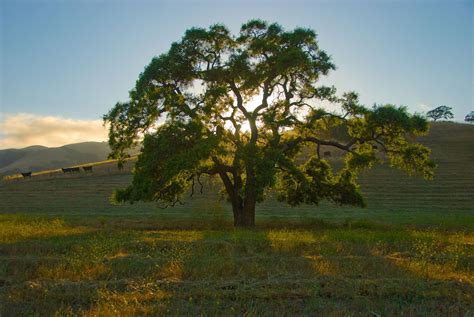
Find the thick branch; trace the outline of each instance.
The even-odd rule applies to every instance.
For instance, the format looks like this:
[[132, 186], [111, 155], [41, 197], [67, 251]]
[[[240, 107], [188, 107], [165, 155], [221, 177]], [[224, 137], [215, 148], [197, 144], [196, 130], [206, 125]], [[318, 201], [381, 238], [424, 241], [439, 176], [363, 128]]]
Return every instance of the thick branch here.
[[222, 120], [231, 122], [234, 128], [234, 141], [240, 145], [241, 145], [241, 139], [240, 132], [241, 126], [240, 126], [235, 118], [236, 110], [236, 108], [233, 108], [232, 112], [229, 116], [225, 117], [221, 115], [219, 115], [219, 118]]
[[[268, 97], [269, 97], [271, 93], [270, 88], [270, 78], [264, 82], [263, 91], [262, 101], [260, 105], [255, 108], [252, 115], [253, 115], [253, 119], [256, 120], [257, 117], [260, 110], [261, 110], [268, 107]], [[273, 86], [272, 89], [273, 91]]]
[[347, 152], [353, 152], [351, 148], [350, 147], [350, 143], [345, 145], [335, 141], [322, 140], [315, 137], [309, 137], [301, 138], [303, 137], [299, 137], [295, 139], [284, 144], [282, 145], [284, 146], [283, 151], [287, 151], [293, 148], [302, 143], [309, 142], [316, 144], [319, 146], [323, 145], [328, 146], [330, 146], [338, 148]]
[[210, 175], [214, 175], [222, 173], [234, 173], [234, 168], [231, 166], [226, 165], [218, 163], [215, 163], [215, 165], [207, 169], [204, 169], [200, 171], [201, 173]]
[[237, 99], [237, 106], [239, 110], [241, 110], [244, 115], [247, 119], [250, 119], [251, 118], [251, 114], [247, 111], [243, 104], [243, 98], [239, 90], [233, 81], [229, 81], [229, 84], [231, 89], [235, 95]]

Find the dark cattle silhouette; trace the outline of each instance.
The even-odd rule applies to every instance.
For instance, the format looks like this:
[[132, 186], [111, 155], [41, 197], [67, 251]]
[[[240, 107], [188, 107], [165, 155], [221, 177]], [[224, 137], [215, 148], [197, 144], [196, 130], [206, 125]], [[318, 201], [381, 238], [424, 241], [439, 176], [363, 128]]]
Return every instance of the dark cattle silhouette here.
[[324, 157], [331, 157], [331, 152], [330, 151], [326, 151], [323, 153]]
[[84, 166], [82, 167], [85, 172], [92, 172], [93, 166]]
[[23, 172], [20, 174], [24, 177], [23, 178], [31, 177], [32, 176], [32, 172]]
[[373, 150], [374, 149], [378, 149], [378, 146], [376, 145], [372, 145]]
[[66, 173], [64, 174], [69, 173], [80, 172], [80, 168], [78, 167], [71, 167], [69, 168], [62, 168], [63, 173]]

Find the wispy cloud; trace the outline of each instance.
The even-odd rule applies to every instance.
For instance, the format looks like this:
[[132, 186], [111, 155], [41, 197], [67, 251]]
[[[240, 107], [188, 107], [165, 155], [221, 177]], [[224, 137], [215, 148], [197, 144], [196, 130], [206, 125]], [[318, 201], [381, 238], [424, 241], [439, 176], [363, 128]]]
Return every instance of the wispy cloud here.
[[423, 113], [425, 113], [433, 108], [428, 105], [423, 103], [421, 103], [417, 105], [417, 110]]
[[77, 120], [51, 116], [41, 116], [30, 114], [22, 113], [13, 115], [5, 114], [0, 114], [0, 149], [11, 148], [20, 148], [32, 145], [55, 146], [87, 141], [105, 141], [107, 138], [107, 131], [101, 120]]

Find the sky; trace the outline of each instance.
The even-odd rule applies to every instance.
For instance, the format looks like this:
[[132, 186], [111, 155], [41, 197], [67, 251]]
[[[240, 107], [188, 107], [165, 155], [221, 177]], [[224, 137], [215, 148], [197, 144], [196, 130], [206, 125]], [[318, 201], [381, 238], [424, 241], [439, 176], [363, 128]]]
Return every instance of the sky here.
[[407, 106], [411, 112], [425, 112], [440, 105], [452, 106], [456, 121], [462, 121], [465, 115], [474, 109], [474, 63], [473, 59], [474, 25], [474, 1], [363, 1], [224, 1], [64, 0], [0, 0], [0, 51], [0, 148], [17, 148], [36, 144], [55, 146], [84, 141], [105, 141], [107, 133], [100, 118], [118, 101], [125, 101], [139, 74], [154, 56], [165, 53], [173, 42], [179, 40], [186, 30], [194, 26], [207, 27], [216, 23], [224, 23], [235, 35], [243, 23], [256, 18], [278, 23], [288, 30], [298, 26], [317, 31], [320, 47], [332, 56], [337, 69], [323, 80], [323, 84], [333, 84], [339, 92], [356, 91], [365, 105], [388, 103]]

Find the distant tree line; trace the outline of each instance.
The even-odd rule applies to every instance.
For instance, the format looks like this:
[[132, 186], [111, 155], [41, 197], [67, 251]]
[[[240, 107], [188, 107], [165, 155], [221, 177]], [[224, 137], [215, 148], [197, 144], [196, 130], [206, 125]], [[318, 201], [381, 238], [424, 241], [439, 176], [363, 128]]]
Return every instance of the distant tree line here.
[[[454, 115], [452, 111], [452, 108], [444, 105], [442, 105], [431, 110], [426, 113], [426, 118], [431, 119], [435, 121], [442, 119], [447, 119], [445, 120], [453, 119]], [[466, 115], [464, 120], [467, 122], [474, 122], [474, 111], [471, 111], [470, 113]]]

